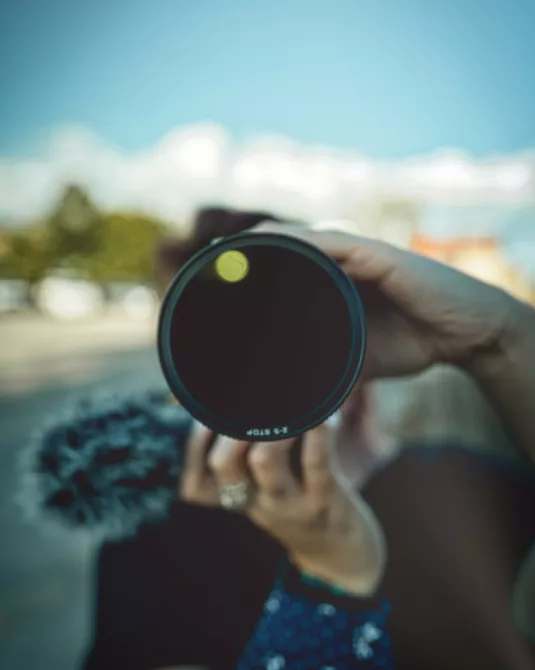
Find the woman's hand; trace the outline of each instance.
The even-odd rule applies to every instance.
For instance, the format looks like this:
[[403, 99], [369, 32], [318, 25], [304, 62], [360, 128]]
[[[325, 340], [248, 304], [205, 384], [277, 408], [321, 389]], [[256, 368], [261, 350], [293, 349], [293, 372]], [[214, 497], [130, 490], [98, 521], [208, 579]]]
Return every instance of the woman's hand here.
[[450, 267], [417, 254], [402, 250], [384, 242], [337, 231], [316, 231], [305, 227], [267, 223], [254, 228], [257, 233], [268, 232], [292, 235], [313, 244], [338, 261], [347, 274], [356, 282], [364, 302], [368, 329], [367, 354], [365, 373], [368, 378], [391, 377], [419, 372], [436, 363], [469, 365], [481, 353], [496, 350], [514, 327], [520, 305], [513, 298], [497, 288], [481, 282]]
[[214, 436], [208, 429], [196, 430], [190, 439], [180, 490], [182, 498], [193, 503], [216, 506], [220, 504], [220, 491], [225, 487], [247, 483], [251, 494], [248, 503], [243, 510], [251, 520], [281, 543], [285, 547], [296, 566], [312, 575], [357, 595], [368, 595], [375, 591], [382, 576], [385, 553], [384, 541], [380, 527], [372, 512], [360, 497], [353, 493], [336, 478], [333, 460], [333, 430], [325, 424], [304, 435], [302, 450], [302, 480], [298, 482], [290, 466], [290, 450], [294, 440], [266, 443], [250, 443], [219, 436], [210, 452], [207, 465], [207, 450]]
[[399, 249], [384, 242], [335, 231], [316, 231], [300, 226], [262, 224], [254, 231], [289, 234], [315, 245], [337, 261], [357, 286], [362, 297], [366, 313], [368, 336], [363, 378], [370, 379], [418, 373], [435, 364], [455, 365], [470, 374], [490, 401], [514, 443], [535, 462], [535, 423], [532, 418], [535, 405], [535, 309], [501, 290], [424, 256]]

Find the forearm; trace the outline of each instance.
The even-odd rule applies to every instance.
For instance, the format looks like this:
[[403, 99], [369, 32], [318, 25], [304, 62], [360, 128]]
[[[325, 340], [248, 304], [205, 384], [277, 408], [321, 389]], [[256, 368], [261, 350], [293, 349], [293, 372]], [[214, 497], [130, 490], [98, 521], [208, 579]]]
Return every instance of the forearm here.
[[309, 575], [340, 588], [356, 597], [370, 597], [378, 591], [382, 581], [387, 559], [387, 545], [385, 535], [380, 523], [373, 511], [360, 495], [352, 494], [353, 505], [352, 512], [359, 529], [359, 533], [351, 533], [350, 538], [344, 538], [343, 544], [337, 546], [335, 542], [329, 543], [329, 555], [303, 557], [291, 553], [291, 560], [300, 569]]
[[472, 375], [495, 409], [514, 444], [535, 463], [535, 419], [533, 415], [535, 408], [535, 310], [530, 306], [512, 301], [511, 306], [511, 323], [496, 351], [483, 354], [469, 366], [468, 372]]

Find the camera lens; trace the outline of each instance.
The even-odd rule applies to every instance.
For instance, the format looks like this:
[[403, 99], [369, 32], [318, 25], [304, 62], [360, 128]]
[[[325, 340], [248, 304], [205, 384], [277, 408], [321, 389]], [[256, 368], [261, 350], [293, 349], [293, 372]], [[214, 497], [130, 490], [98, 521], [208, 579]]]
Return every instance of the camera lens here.
[[364, 315], [356, 288], [338, 265], [316, 247], [287, 235], [242, 233], [222, 240], [203, 249], [184, 266], [175, 279], [163, 301], [158, 336], [160, 361], [170, 389], [179, 401], [195, 418], [215, 431], [239, 439], [275, 440], [300, 434], [322, 422], [339, 407], [355, 383], [363, 360], [365, 341]]

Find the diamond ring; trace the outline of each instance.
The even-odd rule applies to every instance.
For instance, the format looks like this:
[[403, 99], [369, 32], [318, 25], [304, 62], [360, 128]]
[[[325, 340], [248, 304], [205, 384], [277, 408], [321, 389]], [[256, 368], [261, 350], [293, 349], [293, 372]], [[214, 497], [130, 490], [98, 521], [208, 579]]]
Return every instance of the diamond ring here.
[[250, 483], [246, 481], [242, 481], [235, 484], [224, 485], [219, 488], [219, 495], [221, 506], [226, 509], [231, 510], [243, 510], [249, 505], [252, 494], [252, 487]]

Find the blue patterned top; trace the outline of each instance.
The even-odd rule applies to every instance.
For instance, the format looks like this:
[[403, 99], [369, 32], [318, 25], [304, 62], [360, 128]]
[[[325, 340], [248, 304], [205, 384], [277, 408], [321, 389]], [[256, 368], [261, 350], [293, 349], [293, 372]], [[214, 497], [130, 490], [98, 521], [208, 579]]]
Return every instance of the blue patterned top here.
[[371, 600], [347, 597], [343, 598], [332, 597], [326, 589], [305, 589], [300, 593], [288, 588], [283, 579], [279, 577], [264, 607], [264, 612], [237, 666], [238, 670], [394, 670], [390, 641], [386, 624], [390, 606], [387, 600], [382, 598]]

